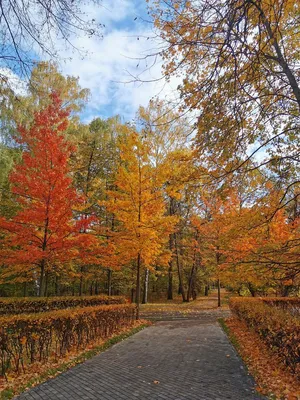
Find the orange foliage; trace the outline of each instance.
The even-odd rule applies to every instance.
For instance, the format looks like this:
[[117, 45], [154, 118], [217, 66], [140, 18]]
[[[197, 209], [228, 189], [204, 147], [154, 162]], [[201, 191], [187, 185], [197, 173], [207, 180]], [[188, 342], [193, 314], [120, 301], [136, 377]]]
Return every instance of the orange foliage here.
[[251, 328], [255, 330], [274, 353], [278, 355], [285, 365], [300, 379], [300, 322], [298, 318], [293, 316], [288, 312], [277, 307], [271, 306], [259, 299], [247, 298], [230, 298], [230, 307], [234, 314]]
[[233, 191], [229, 191], [221, 196], [217, 193], [211, 194], [203, 193], [201, 197], [201, 208], [198, 216], [194, 216], [190, 219], [192, 224], [198, 231], [201, 243], [199, 250], [204, 264], [213, 266], [214, 275], [219, 277], [223, 266], [227, 262], [230, 252], [229, 252], [231, 244], [237, 235], [236, 224], [238, 218], [239, 208], [239, 204], [237, 196]]
[[19, 128], [20, 137], [19, 142], [23, 146], [22, 161], [10, 175], [10, 181], [19, 209], [14, 217], [10, 219], [0, 218], [0, 228], [4, 236], [1, 242], [1, 256], [4, 262], [8, 267], [2, 276], [2, 281], [7, 277], [14, 277], [14, 280], [36, 280], [40, 274], [39, 295], [43, 295], [43, 285], [44, 275], [49, 271], [57, 273], [69, 266], [73, 260], [89, 258], [89, 246], [96, 241], [91, 235], [80, 233], [87, 230], [93, 218], [82, 218], [75, 220], [73, 216], [73, 209], [80, 206], [83, 200], [76, 192], [72, 185], [72, 180], [69, 175], [68, 160], [71, 153], [74, 149], [67, 141], [63, 135], [68, 125], [68, 111], [62, 109], [61, 101], [57, 95], [52, 94], [52, 103], [43, 110], [35, 114], [31, 129]]
[[166, 205], [164, 200], [162, 188], [164, 175], [160, 169], [151, 165], [149, 145], [143, 143], [138, 134], [128, 131], [120, 144], [120, 154], [122, 162], [118, 170], [115, 184], [116, 190], [107, 192], [110, 199], [104, 203], [109, 212], [113, 213], [117, 221], [114, 232], [110, 232], [118, 255], [120, 264], [127, 264], [140, 255], [141, 261], [148, 269], [158, 265], [167, 265], [171, 255], [167, 249], [169, 234], [174, 231], [174, 227], [177, 220], [176, 216], [166, 216]]
[[69, 308], [117, 304], [124, 304], [127, 302], [125, 297], [119, 296], [106, 296], [103, 295], [99, 296], [94, 296], [72, 297], [68, 296], [40, 298], [1, 298], [0, 303], [0, 315], [14, 314], [14, 315], [26, 313], [26, 314], [37, 313]]
[[25, 372], [31, 365], [39, 362], [54, 361], [61, 357], [65, 357], [72, 349], [81, 350], [90, 343], [100, 338], [105, 338], [110, 336], [125, 326], [131, 326], [133, 322], [135, 313], [135, 306], [128, 304], [117, 304], [113, 305], [104, 305], [53, 311], [37, 314], [6, 316], [0, 318], [1, 369], [0, 375], [5, 376], [9, 369], [18, 373]]
[[226, 325], [230, 330], [230, 335], [233, 335], [238, 344], [238, 351], [245, 362], [250, 373], [253, 375], [258, 386], [256, 390], [264, 395], [271, 395], [271, 398], [290, 400], [298, 400], [300, 393], [300, 386], [299, 382], [295, 377], [282, 363], [279, 356], [275, 355], [270, 349], [260, 338], [259, 334], [248, 328], [246, 323], [236, 318], [231, 318], [226, 320]]

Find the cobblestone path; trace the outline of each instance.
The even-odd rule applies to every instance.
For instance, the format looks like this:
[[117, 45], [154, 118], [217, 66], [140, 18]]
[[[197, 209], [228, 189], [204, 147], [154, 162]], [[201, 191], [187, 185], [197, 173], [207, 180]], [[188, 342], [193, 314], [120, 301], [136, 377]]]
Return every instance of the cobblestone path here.
[[161, 321], [118, 344], [97, 356], [42, 384], [24, 393], [17, 398], [21, 400], [129, 400], [133, 399], [152, 400], [216, 400], [223, 399], [246, 400], [263, 399], [253, 389], [254, 384], [252, 378], [248, 376], [241, 361], [220, 327], [216, 321], [216, 314], [207, 313], [203, 318], [188, 320]]

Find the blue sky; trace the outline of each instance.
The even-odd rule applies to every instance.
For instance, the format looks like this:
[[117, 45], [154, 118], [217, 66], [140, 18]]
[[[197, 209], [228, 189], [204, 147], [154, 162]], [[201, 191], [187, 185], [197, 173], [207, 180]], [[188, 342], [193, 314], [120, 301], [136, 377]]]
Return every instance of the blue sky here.
[[[77, 54], [65, 48], [63, 43], [57, 42], [63, 59], [60, 63], [60, 68], [64, 74], [78, 76], [82, 87], [90, 89], [91, 93], [91, 99], [81, 117], [83, 122], [88, 122], [99, 116], [103, 118], [119, 114], [126, 120], [132, 120], [140, 104], [146, 106], [152, 96], [159, 95], [163, 97], [172, 96], [179, 82], [175, 79], [170, 83], [166, 83], [163, 79], [157, 82], [153, 81], [161, 77], [161, 61], [159, 60], [149, 68], [153, 60], [138, 60], [156, 51], [159, 45], [153, 30], [147, 11], [146, 0], [104, 0], [99, 8], [93, 5], [85, 6], [84, 10], [88, 16], [105, 25], [103, 32], [103, 39], [82, 37], [72, 39], [75, 46], [88, 51], [88, 55], [83, 59]], [[140, 75], [142, 80], [151, 82], [143, 83], [134, 81], [131, 75]]]
[[[158, 58], [155, 63], [151, 59], [144, 57], [157, 51], [163, 45], [154, 32], [150, 17], [147, 13], [147, 5], [146, 0], [102, 0], [101, 6], [97, 6], [90, 1], [82, 5], [82, 10], [86, 15], [87, 19], [93, 19], [106, 26], [103, 30], [103, 38], [95, 37], [90, 38], [83, 36], [70, 38], [72, 43], [76, 48], [84, 50], [88, 54], [84, 57], [78, 52], [66, 47], [64, 42], [54, 39], [54, 44], [59, 56], [58, 61], [62, 74], [78, 77], [81, 87], [90, 89], [91, 95], [90, 100], [80, 117], [83, 123], [88, 123], [96, 117], [106, 118], [119, 114], [126, 122], [133, 119], [140, 105], [146, 106], [151, 98], [158, 95], [161, 99], [178, 100], [178, 93], [177, 88], [181, 81], [180, 77], [172, 77], [169, 83], [162, 79], [162, 60]], [[12, 76], [13, 87], [20, 92], [25, 91], [24, 86], [16, 75]], [[139, 76], [143, 82], [136, 82], [132, 76]], [[40, 59], [46, 59], [45, 55], [40, 55]], [[37, 54], [39, 49], [33, 49]], [[261, 156], [262, 150], [257, 156]]]
[[[70, 37], [71, 46], [67, 47], [66, 43], [56, 37], [54, 31], [50, 41], [46, 31], [44, 39], [53, 44], [53, 50], [58, 56], [54, 61], [58, 62], [62, 74], [78, 77], [81, 88], [89, 88], [91, 95], [90, 100], [81, 116], [81, 120], [86, 123], [97, 117], [107, 118], [118, 114], [126, 120], [131, 120], [135, 115], [140, 105], [146, 106], [151, 98], [157, 95], [164, 99], [177, 97], [178, 78], [172, 78], [171, 82], [164, 82], [161, 71], [162, 61], [159, 57], [154, 60], [146, 56], [156, 53], [162, 44], [153, 29], [151, 18], [148, 14], [146, 0], [102, 0], [99, 6], [92, 1], [82, 2], [81, 10], [86, 20], [93, 20], [106, 26], [102, 29], [103, 39], [96, 36], [88, 37], [83, 35]], [[24, 81], [20, 79], [17, 66], [4, 65], [1, 69], [1, 59], [0, 68], [2, 72], [9, 76], [13, 88], [18, 92], [24, 94]], [[21, 49], [27, 53], [32, 60], [49, 60], [48, 54], [42, 54], [40, 49], [34, 41], [23, 40]], [[137, 75], [141, 81], [134, 80]], [[74, 51], [74, 47], [83, 51]], [[32, 18], [36, 15], [32, 10]]]
[[[104, 25], [102, 39], [96, 36], [89, 37], [81, 35], [71, 37], [70, 41], [75, 48], [82, 50], [82, 52], [75, 51], [72, 46], [67, 47], [66, 43], [56, 37], [54, 31], [50, 41], [46, 31], [44, 39], [53, 43], [53, 49], [58, 55], [57, 60], [62, 74], [78, 77], [81, 88], [88, 88], [91, 94], [90, 100], [81, 116], [83, 122], [88, 123], [95, 117], [107, 118], [118, 114], [126, 121], [133, 119], [140, 105], [146, 106], [151, 98], [157, 95], [164, 99], [168, 98], [173, 99], [178, 97], [177, 87], [180, 82], [179, 78], [173, 77], [169, 83], [162, 78], [162, 61], [159, 57], [155, 59], [147, 56], [158, 52], [162, 47], [161, 40], [154, 31], [151, 19], [147, 12], [147, 5], [146, 0], [102, 0], [99, 6], [90, 1], [82, 2], [81, 10], [86, 20], [93, 20]], [[34, 41], [25, 41], [21, 44], [27, 49], [23, 49], [34, 60], [49, 60], [48, 54], [42, 54], [40, 49]], [[24, 92], [24, 81], [20, 81], [18, 69], [13, 68], [14, 73], [6, 67], [0, 70], [10, 76], [12, 85], [20, 94]], [[134, 79], [137, 75], [141, 81]], [[31, 15], [35, 16], [33, 10]]]

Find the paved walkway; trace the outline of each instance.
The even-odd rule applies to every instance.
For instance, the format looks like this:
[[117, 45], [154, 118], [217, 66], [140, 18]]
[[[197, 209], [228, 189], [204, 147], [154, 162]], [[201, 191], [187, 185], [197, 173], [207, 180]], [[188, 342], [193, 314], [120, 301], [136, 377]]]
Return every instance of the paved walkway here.
[[192, 320], [196, 319], [201, 323], [214, 323], [220, 318], [228, 318], [231, 314], [230, 310], [214, 308], [215, 309], [200, 310], [196, 311], [192, 309], [187, 312], [182, 311], [178, 311], [148, 312], [150, 311], [145, 312], [142, 308], [140, 315], [141, 319], [146, 319], [152, 321], [163, 321], [186, 320]]
[[247, 374], [239, 358], [217, 322], [215, 316], [208, 313], [205, 317], [199, 319], [166, 321], [157, 322], [154, 326], [149, 327], [82, 364], [75, 367], [53, 379], [30, 390], [18, 397], [19, 400], [129, 400], [133, 399], [152, 400], [216, 400], [223, 399], [246, 400], [254, 400], [263, 398], [253, 392], [253, 381]]

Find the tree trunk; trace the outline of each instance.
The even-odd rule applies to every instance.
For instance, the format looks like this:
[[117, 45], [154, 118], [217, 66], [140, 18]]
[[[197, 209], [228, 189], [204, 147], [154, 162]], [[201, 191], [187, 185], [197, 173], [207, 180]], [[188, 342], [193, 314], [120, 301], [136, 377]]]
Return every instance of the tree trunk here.
[[271, 24], [267, 17], [265, 13], [258, 2], [253, 2], [253, 4], [259, 11], [263, 21], [265, 28], [276, 54], [276, 57], [270, 57], [274, 60], [280, 65], [284, 74], [285, 74], [291, 88], [298, 104], [298, 108], [300, 109], [300, 89], [296, 78], [286, 60], [283, 52], [280, 47], [276, 37], [273, 32]]
[[137, 308], [136, 309], [136, 319], [139, 320], [140, 308], [140, 273], [141, 261], [141, 257], [140, 253], [138, 253], [137, 262], [137, 266], [136, 285], [136, 304]]
[[189, 302], [191, 297], [192, 297], [192, 291], [194, 280], [194, 278], [195, 268], [193, 264], [189, 280], [187, 293], [186, 300], [188, 302]]
[[183, 301], [184, 302], [186, 302], [187, 301], [184, 288], [183, 286], [183, 282], [181, 266], [179, 256], [178, 245], [177, 240], [177, 236], [175, 232], [174, 237], [175, 250], [177, 267], [178, 272], [179, 284], [179, 289], [181, 293]]
[[[220, 289], [221, 289], [220, 285], [220, 281], [219, 276], [217, 281], [218, 295], [218, 307], [221, 307], [221, 293]], [[221, 255], [219, 251], [219, 246], [217, 246], [216, 256], [216, 260], [218, 272], [219, 274], [219, 268]]]
[[107, 274], [107, 292], [108, 296], [111, 296], [112, 294], [112, 270], [110, 269], [108, 269]]
[[287, 285], [283, 287], [282, 294], [283, 297], [288, 297], [291, 290], [293, 286], [291, 285]]
[[47, 271], [45, 274], [45, 290], [44, 294], [45, 292], [45, 297], [48, 297], [48, 292], [49, 278], [49, 274]]
[[27, 295], [27, 283], [25, 280], [23, 287], [23, 297], [26, 297]]
[[193, 279], [192, 290], [192, 298], [194, 302], [197, 298], [197, 293], [194, 280]]
[[173, 300], [173, 270], [172, 261], [170, 261], [168, 272], [168, 292], [167, 299], [169, 300]]
[[198, 262], [201, 263], [196, 254], [195, 267], [193, 279], [191, 285], [191, 293], [193, 301], [195, 301], [197, 298], [196, 282], [198, 267]]
[[205, 285], [205, 291], [204, 295], [207, 297], [209, 293], [209, 285]]
[[[112, 270], [109, 268], [108, 267], [107, 274], [107, 295], [110, 296], [112, 295]], [[110, 224], [108, 212], [106, 212], [105, 219], [106, 228], [108, 229]], [[114, 219], [114, 215], [112, 215], [111, 223], [111, 227], [110, 227], [112, 232], [114, 231], [115, 223]], [[107, 179], [106, 180], [105, 184], [106, 190], [106, 200], [108, 200], [108, 197], [107, 192], [109, 189], [109, 185]], [[106, 236], [107, 242], [109, 242], [110, 238], [108, 234]]]
[[144, 287], [143, 298], [142, 303], [145, 304], [148, 302], [148, 292], [149, 276], [149, 270], [150, 269], [146, 268], [145, 273]]
[[98, 295], [99, 294], [98, 281], [99, 280], [96, 280], [95, 285], [95, 295]]
[[135, 295], [135, 290], [133, 287], [131, 290], [131, 303], [134, 303]]
[[197, 271], [197, 263], [199, 262], [198, 257], [196, 251], [195, 251], [193, 259], [193, 263], [192, 268], [190, 275], [188, 286], [187, 297], [187, 301], [189, 302], [191, 297], [195, 297], [193, 295], [194, 282]]
[[82, 296], [83, 294], [83, 266], [81, 266], [80, 271], [81, 274], [80, 277], [79, 294], [79, 296]]
[[90, 296], [94, 295], [93, 294], [93, 290], [94, 282], [92, 281], [90, 285]]
[[44, 293], [44, 279], [45, 267], [45, 263], [43, 259], [41, 263], [40, 278], [39, 291], [38, 295], [39, 297], [43, 297]]
[[180, 283], [179, 281], [178, 288], [178, 293], [177, 291], [178, 295], [182, 295], [182, 288]]
[[168, 275], [168, 292], [167, 299], [169, 300], [173, 300], [173, 253], [173, 244], [172, 235], [171, 233], [169, 240], [169, 248], [171, 252], [171, 258], [169, 262]]
[[252, 297], [255, 297], [256, 295], [256, 291], [252, 284], [250, 283], [247, 284], [247, 285]]
[[59, 288], [60, 290], [59, 285], [59, 279], [58, 275], [56, 275], [55, 280], [55, 295], [58, 296], [59, 296], [60, 293], [58, 292], [60, 291]]

